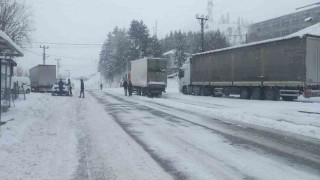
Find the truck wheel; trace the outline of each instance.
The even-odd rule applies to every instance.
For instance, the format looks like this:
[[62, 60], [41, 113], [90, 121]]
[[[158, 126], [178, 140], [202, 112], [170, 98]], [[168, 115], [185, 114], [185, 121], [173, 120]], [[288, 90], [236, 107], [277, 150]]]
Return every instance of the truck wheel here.
[[251, 96], [249, 88], [245, 88], [247, 87], [243, 88], [242, 88], [240, 92], [240, 98], [243, 99], [250, 99]]
[[292, 101], [298, 97], [286, 96], [282, 96], [282, 100], [285, 101]]
[[262, 100], [262, 89], [257, 87], [258, 88], [254, 88], [252, 91], [252, 99], [257, 100]]
[[185, 86], [183, 86], [182, 93], [186, 95], [188, 94], [187, 89], [187, 87]]
[[272, 88], [266, 88], [264, 91], [264, 95], [266, 100], [274, 101], [278, 98], [276, 98], [277, 96], [276, 95], [276, 91]]

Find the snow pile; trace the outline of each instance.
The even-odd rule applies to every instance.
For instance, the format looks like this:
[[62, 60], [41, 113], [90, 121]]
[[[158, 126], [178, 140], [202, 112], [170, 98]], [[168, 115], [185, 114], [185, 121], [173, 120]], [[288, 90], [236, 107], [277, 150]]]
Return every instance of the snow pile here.
[[7, 45], [12, 46], [11, 49], [12, 47], [14, 51], [21, 56], [23, 56], [22, 49], [16, 44], [12, 41], [10, 37], [6, 35], [3, 31], [0, 30], [0, 38], [4, 40], [7, 44]]
[[318, 23], [314, 25], [299, 31], [288, 36], [289, 37], [303, 37], [305, 35], [309, 35], [320, 36], [320, 23]]

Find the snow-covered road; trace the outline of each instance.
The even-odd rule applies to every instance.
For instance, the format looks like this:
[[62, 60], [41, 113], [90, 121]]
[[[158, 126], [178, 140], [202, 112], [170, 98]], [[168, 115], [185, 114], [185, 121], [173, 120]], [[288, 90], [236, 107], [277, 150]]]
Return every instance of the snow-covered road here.
[[320, 122], [319, 109], [320, 101], [302, 99], [298, 102], [287, 102], [247, 101], [234, 98], [222, 98], [185, 96], [169, 88], [167, 93], [161, 98], [150, 98], [137, 96], [129, 97], [124, 97], [122, 89], [90, 90], [84, 99], [76, 97], [53, 97], [48, 94], [30, 94], [27, 101], [22, 101], [16, 104], [17, 108], [1, 116], [7, 123], [1, 127], [0, 148], [0, 179], [320, 179]]

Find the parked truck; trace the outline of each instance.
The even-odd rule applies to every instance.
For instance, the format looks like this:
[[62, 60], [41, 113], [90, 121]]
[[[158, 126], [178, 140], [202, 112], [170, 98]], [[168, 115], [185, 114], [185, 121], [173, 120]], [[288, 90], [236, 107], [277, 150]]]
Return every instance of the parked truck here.
[[137, 60], [131, 61], [131, 71], [128, 78], [132, 82], [133, 90], [137, 92], [138, 95], [158, 96], [162, 95], [162, 92], [166, 92], [165, 91], [167, 84], [167, 76], [166, 72], [167, 62], [165, 59], [159, 58], [144, 58]]
[[39, 65], [34, 67], [29, 70], [29, 74], [31, 85], [31, 91], [34, 92], [51, 92], [53, 84], [56, 82], [56, 66], [54, 65]]
[[207, 96], [211, 95], [218, 96], [234, 94], [239, 95], [241, 99], [270, 100], [277, 100], [282, 99], [288, 101], [295, 100], [300, 94], [307, 98], [311, 97], [320, 96], [320, 36], [304, 35], [302, 36], [292, 36], [232, 47], [206, 52], [195, 54], [188, 63], [184, 64], [180, 70], [179, 75], [180, 80], [179, 83], [180, 92], [184, 94], [190, 94]]

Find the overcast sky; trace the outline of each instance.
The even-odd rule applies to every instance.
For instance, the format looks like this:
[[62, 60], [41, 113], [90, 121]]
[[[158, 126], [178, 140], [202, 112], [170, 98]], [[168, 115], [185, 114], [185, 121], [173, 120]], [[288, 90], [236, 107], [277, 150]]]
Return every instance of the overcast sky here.
[[[66, 70], [70, 70], [72, 76], [85, 76], [96, 72], [98, 59], [101, 46], [107, 35], [116, 26], [128, 28], [132, 19], [141, 20], [148, 26], [152, 35], [157, 20], [158, 24], [158, 37], [161, 38], [172, 30], [195, 31], [199, 30], [200, 26], [195, 17], [196, 14], [207, 14], [207, 0], [101, 0], [26, 0], [32, 6], [35, 30], [32, 35], [32, 44], [24, 51], [25, 57], [18, 59], [18, 62], [25, 70], [38, 64], [42, 64], [42, 51], [39, 47], [40, 44], [49, 46], [47, 64], [56, 64], [55, 59], [61, 57], [61, 72], [66, 74]], [[286, 14], [295, 11], [295, 8], [317, 2], [320, 0], [214, 0], [214, 17], [220, 17], [222, 13], [229, 13], [232, 19], [237, 19], [237, 17], [241, 17], [251, 22], [257, 22]], [[99, 44], [88, 46], [54, 45], [48, 43], [64, 43]]]

